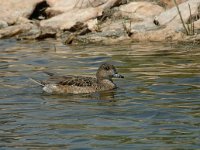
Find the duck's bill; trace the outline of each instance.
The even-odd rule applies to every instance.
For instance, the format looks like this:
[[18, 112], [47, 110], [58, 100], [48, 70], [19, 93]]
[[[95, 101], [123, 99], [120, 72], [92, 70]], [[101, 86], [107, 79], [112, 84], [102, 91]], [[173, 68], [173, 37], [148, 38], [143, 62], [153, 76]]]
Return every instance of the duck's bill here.
[[113, 77], [116, 78], [123, 78], [125, 77], [119, 74], [114, 74]]

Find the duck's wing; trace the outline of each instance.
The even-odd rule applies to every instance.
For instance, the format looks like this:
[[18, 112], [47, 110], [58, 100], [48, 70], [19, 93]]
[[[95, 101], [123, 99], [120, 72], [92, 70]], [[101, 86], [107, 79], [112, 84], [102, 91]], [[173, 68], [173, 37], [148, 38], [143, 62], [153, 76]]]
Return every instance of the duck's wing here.
[[53, 76], [51, 77], [47, 80], [43, 82], [46, 84], [58, 84], [60, 85], [75, 86], [83, 87], [88, 86], [92, 86], [96, 84], [96, 78], [91, 77], [77, 76]]
[[87, 86], [91, 86], [95, 84], [96, 84], [96, 79], [91, 77], [76, 76], [72, 76], [68, 77], [64, 80], [59, 83], [63, 85], [76, 86], [83, 87]]

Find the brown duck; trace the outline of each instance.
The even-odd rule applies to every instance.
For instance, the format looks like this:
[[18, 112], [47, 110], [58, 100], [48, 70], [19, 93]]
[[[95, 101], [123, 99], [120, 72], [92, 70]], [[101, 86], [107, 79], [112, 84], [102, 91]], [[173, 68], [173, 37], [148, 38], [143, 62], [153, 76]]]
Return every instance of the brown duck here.
[[59, 76], [49, 73], [47, 74], [50, 75], [50, 78], [44, 81], [39, 81], [34, 79], [30, 79], [33, 81], [38, 84], [42, 86], [44, 91], [51, 94], [60, 94], [71, 93], [75, 94], [82, 93], [91, 93], [100, 91], [104, 91], [114, 89], [117, 87], [115, 83], [114, 84], [112, 78], [123, 78], [125, 77], [119, 74], [118, 75], [116, 68], [112, 65], [107, 63], [103, 63], [98, 69], [96, 75], [96, 79], [95, 77], [75, 76], [70, 75], [64, 76]]

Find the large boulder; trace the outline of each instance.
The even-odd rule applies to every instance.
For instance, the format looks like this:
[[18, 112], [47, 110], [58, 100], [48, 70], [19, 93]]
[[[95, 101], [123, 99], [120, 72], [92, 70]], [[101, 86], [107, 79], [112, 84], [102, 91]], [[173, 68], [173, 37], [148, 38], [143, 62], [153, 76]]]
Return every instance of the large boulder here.
[[73, 9], [67, 12], [56, 16], [46, 20], [42, 20], [40, 23], [40, 26], [44, 28], [48, 27], [49, 28], [58, 29], [62, 30], [71, 28], [73, 26], [78, 22], [85, 22], [90, 20], [91, 19], [95, 18], [100, 15], [101, 15], [102, 11], [102, 9], [95, 8], [91, 7], [92, 8], [82, 9]]
[[93, 7], [97, 7], [107, 2], [107, 0], [46, 0], [47, 3], [50, 7], [45, 10], [45, 11], [50, 17], [55, 16], [62, 13], [67, 12], [73, 9], [78, 8], [84, 8]]
[[[133, 33], [131, 37], [133, 40], [142, 41], [176, 41], [183, 40], [187, 38], [187, 34], [195, 34], [191, 32], [187, 33], [186, 29], [184, 28], [179, 15], [176, 7], [174, 7], [170, 9], [164, 12], [163, 12], [159, 15], [153, 20], [149, 22], [149, 28], [150, 24], [152, 28], [153, 29], [140, 31], [139, 29], [146, 29], [145, 28], [145, 26], [141, 26], [145, 24], [145, 22], [142, 22], [138, 28], [138, 29], [136, 29], [136, 25], [135, 23], [132, 27], [132, 31], [131, 32]], [[199, 34], [198, 33], [199, 28], [198, 23], [199, 16], [200, 0], [190, 0], [188, 1], [183, 3], [179, 5], [178, 6], [180, 11], [182, 15], [183, 21], [187, 29], [187, 26], [192, 26], [191, 23], [195, 23], [194, 24], [195, 33]], [[191, 9], [191, 15], [190, 17], [189, 5]], [[190, 20], [191, 16], [194, 19]], [[154, 22], [154, 24], [151, 23]]]
[[0, 11], [0, 21], [4, 21], [5, 22], [9, 25], [15, 24], [17, 21], [19, 17], [21, 17], [28, 18], [32, 13], [35, 8], [35, 6], [39, 3], [43, 1], [44, 0], [1, 0]]
[[[182, 16], [184, 23], [187, 23], [189, 20], [190, 15], [189, 6], [190, 4], [191, 12], [192, 16], [198, 15], [199, 13], [200, 4], [200, 0], [188, 0], [188, 1], [183, 3], [179, 5], [178, 6]], [[168, 25], [172, 23], [174, 26], [175, 22], [177, 24], [181, 24], [180, 16], [179, 15], [176, 7], [172, 7], [174, 8], [169, 9], [166, 11], [157, 16], [156, 20], [160, 26], [167, 25], [168, 23]]]
[[[55, 13], [62, 13], [59, 15], [57, 15], [49, 19], [40, 21], [40, 25], [41, 27], [45, 27], [54, 28], [62, 30], [71, 28], [73, 26], [78, 22], [88, 22], [89, 20], [97, 18], [99, 16], [101, 16], [103, 11], [112, 7], [116, 4], [120, 2], [122, 0], [101, 0], [99, 1], [95, 0], [91, 1], [87, 0], [76, 0], [78, 1], [70, 0], [72, 1], [68, 0], [69, 1], [60, 0], [57, 2], [51, 0], [50, 6], [52, 5], [52, 9], [51, 6], [49, 9], [55, 11]], [[67, 6], [66, 8], [63, 6]], [[47, 11], [48, 12], [50, 10], [47, 10]]]
[[14, 36], [22, 33], [27, 32], [33, 28], [33, 25], [29, 23], [25, 23], [27, 24], [21, 24], [10, 26], [7, 27], [1, 30], [0, 31], [0, 38], [5, 38]]
[[[117, 11], [113, 14], [113, 18], [110, 22], [108, 21], [103, 24], [102, 25], [101, 30], [106, 34], [102, 34], [104, 35], [112, 37], [117, 38], [123, 37], [126, 33], [127, 32], [131, 32], [127, 34], [129, 34], [137, 32], [141, 32], [143, 33], [153, 29], [159, 28], [153, 23], [153, 18], [163, 12], [164, 12], [164, 9], [161, 7], [153, 3], [149, 2], [133, 2], [123, 5], [121, 5]], [[131, 31], [126, 31], [129, 30]], [[117, 21], [116, 19], [117, 17]]]
[[119, 7], [119, 11], [122, 17], [132, 19], [132, 21], [142, 21], [160, 14], [160, 13], [164, 11], [164, 9], [160, 6], [153, 3], [147, 2], [132, 2], [125, 5], [122, 5]]

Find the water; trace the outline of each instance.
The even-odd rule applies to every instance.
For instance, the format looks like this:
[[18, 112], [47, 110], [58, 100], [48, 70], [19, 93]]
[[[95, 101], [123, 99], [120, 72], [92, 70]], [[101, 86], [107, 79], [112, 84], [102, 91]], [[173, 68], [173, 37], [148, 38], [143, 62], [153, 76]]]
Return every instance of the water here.
[[[0, 43], [0, 111], [0, 149], [55, 149], [88, 150], [93, 149], [98, 150], [113, 149], [117, 150], [126, 149], [166, 149], [200, 149], [200, 58], [200, 49], [191, 45], [181, 46], [159, 43], [146, 43], [126, 45], [98, 46], [93, 45], [85, 46], [76, 46], [68, 47], [54, 41], [30, 42], [23, 42], [11, 40], [1, 40]], [[111, 62], [119, 69], [117, 70], [126, 78], [114, 80], [119, 87], [117, 90], [92, 94], [68, 95], [48, 95], [42, 92], [40, 87], [29, 81], [28, 78], [31, 77], [38, 79], [44, 79], [48, 77], [42, 71], [49, 71], [61, 74], [78, 74], [93, 75], [98, 67], [102, 62]]]

